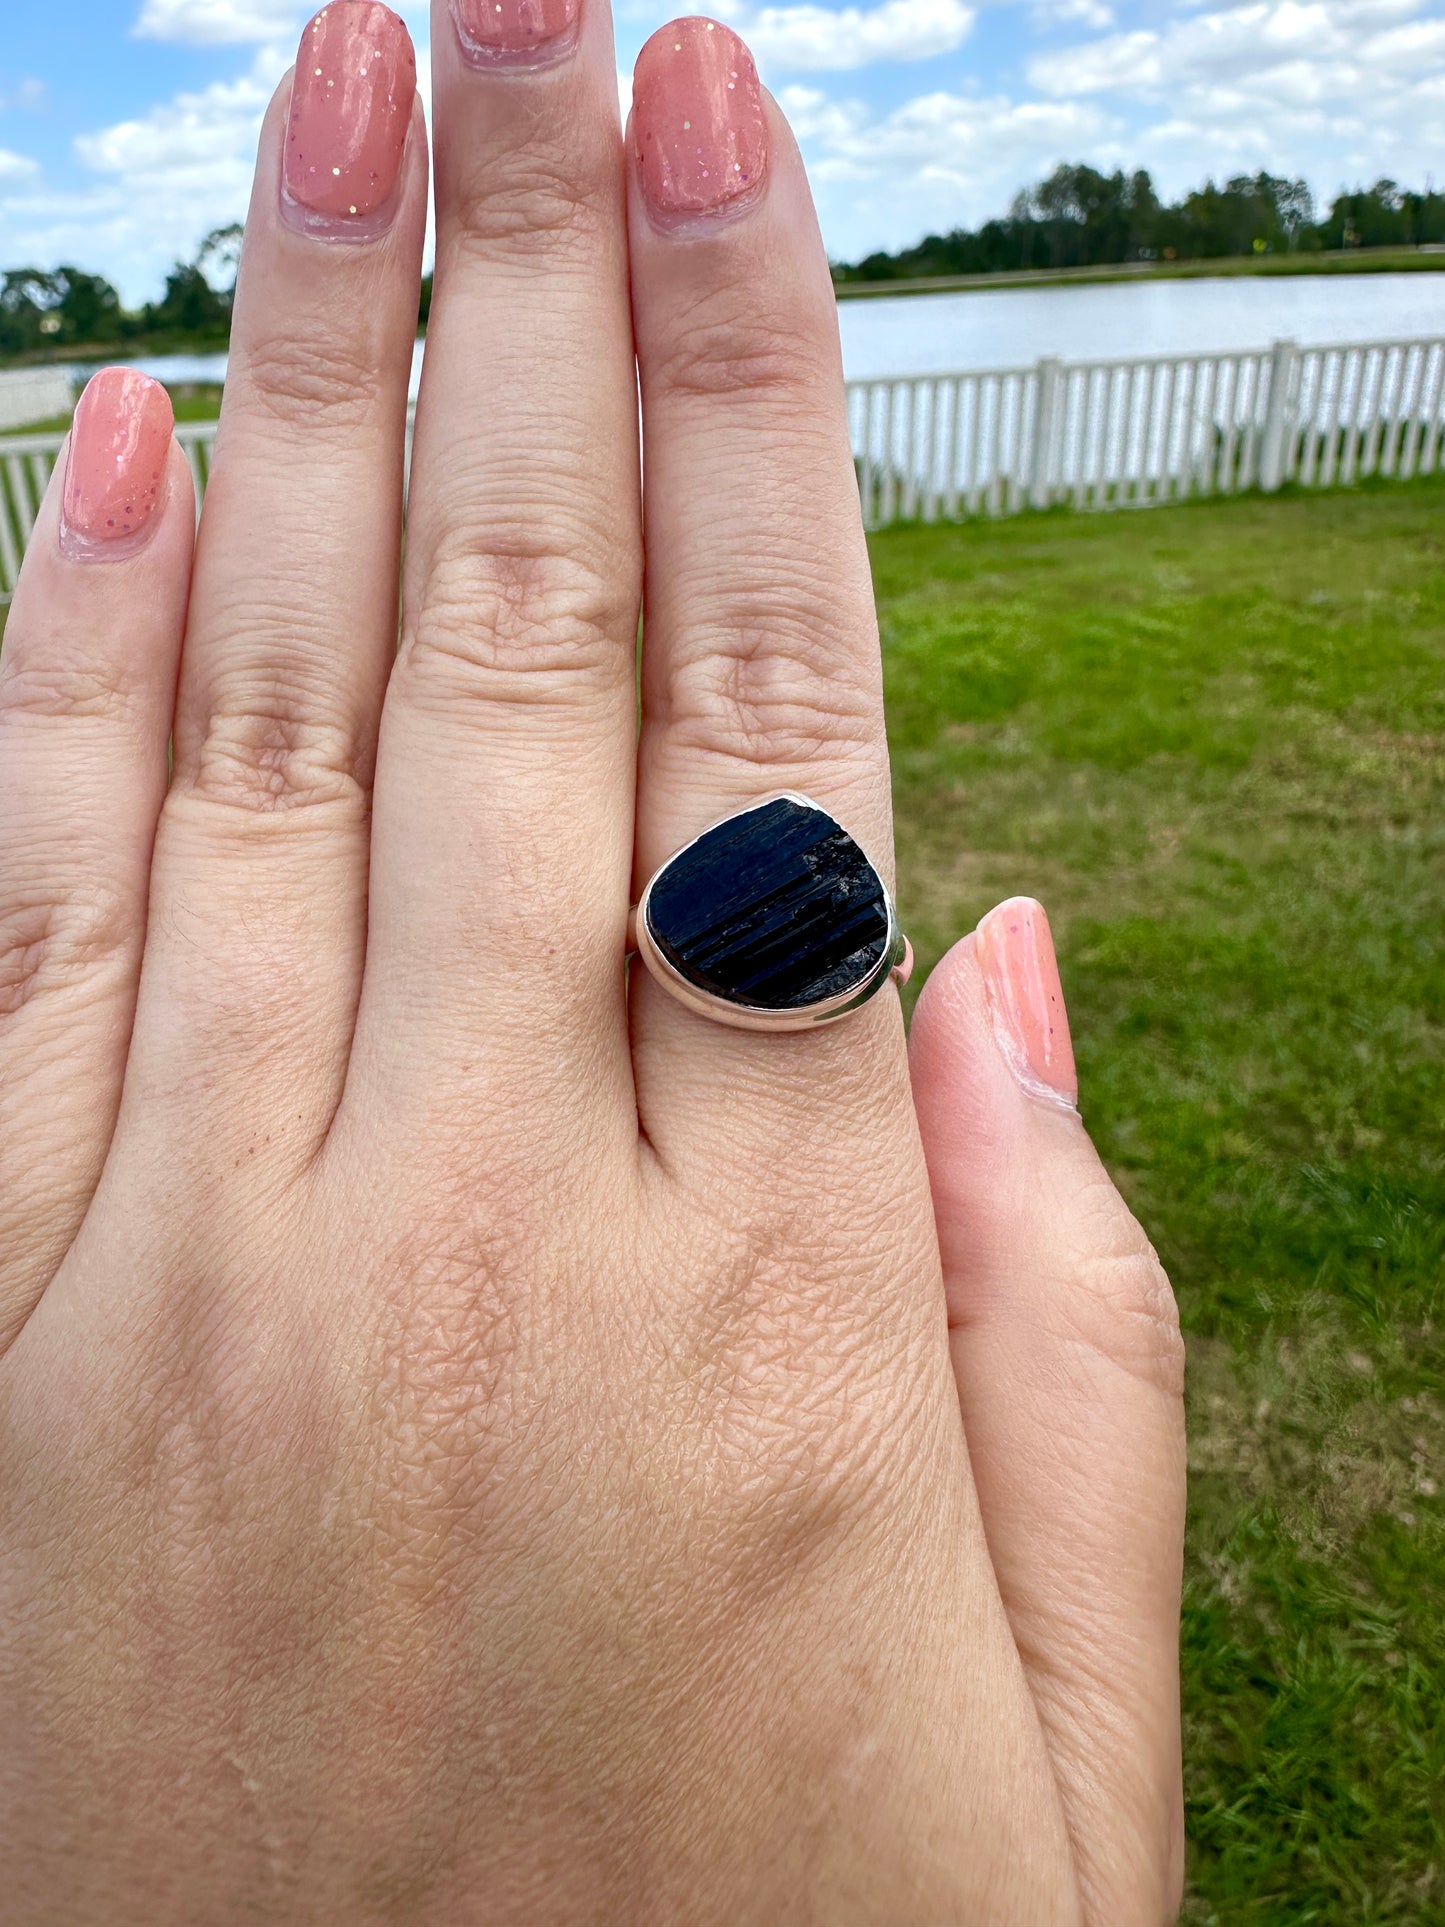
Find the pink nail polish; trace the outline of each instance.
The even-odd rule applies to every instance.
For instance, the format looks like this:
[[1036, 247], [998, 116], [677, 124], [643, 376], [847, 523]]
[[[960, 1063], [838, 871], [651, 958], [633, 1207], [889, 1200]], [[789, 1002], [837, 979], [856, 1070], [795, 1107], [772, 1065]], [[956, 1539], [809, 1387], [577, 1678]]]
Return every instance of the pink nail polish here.
[[163, 385], [131, 369], [115, 367], [100, 371], [87, 385], [74, 414], [62, 499], [62, 551], [76, 560], [119, 559], [137, 550], [148, 537], [165, 496], [174, 410]]
[[767, 132], [759, 80], [751, 55], [740, 39], [723, 25], [696, 16], [675, 21], [654, 34], [642, 48], [634, 73], [632, 137], [639, 182], [650, 210], [667, 222], [744, 206], [766, 180]]
[[570, 53], [575, 46], [580, 0], [451, 0], [452, 15], [462, 53], [472, 66], [526, 67], [547, 64]]
[[412, 115], [417, 79], [415, 51], [403, 21], [379, 0], [330, 0], [302, 31], [285, 142], [282, 205], [290, 224], [328, 238], [371, 240], [389, 227]]
[[1010, 898], [987, 914], [977, 928], [976, 945], [999, 1046], [1019, 1082], [1032, 1094], [1073, 1109], [1077, 1101], [1077, 1078], [1068, 1021], [1049, 923], [1042, 906], [1030, 897]]

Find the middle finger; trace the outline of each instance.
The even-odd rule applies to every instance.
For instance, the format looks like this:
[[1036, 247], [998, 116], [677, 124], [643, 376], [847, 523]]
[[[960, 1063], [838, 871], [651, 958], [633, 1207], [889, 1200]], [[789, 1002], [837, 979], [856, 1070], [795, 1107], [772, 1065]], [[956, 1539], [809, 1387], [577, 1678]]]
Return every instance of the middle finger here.
[[414, 455], [402, 644], [383, 718], [376, 789], [370, 948], [353, 1065], [360, 1086], [380, 1095], [386, 1113], [496, 1116], [496, 1079], [596, 1079], [600, 1059], [621, 1090], [629, 1071], [622, 990], [635, 745], [634, 667], [640, 572], [637, 406], [628, 293], [621, 139], [610, 19], [604, 1], [539, 0], [433, 0], [438, 243], [436, 281]]

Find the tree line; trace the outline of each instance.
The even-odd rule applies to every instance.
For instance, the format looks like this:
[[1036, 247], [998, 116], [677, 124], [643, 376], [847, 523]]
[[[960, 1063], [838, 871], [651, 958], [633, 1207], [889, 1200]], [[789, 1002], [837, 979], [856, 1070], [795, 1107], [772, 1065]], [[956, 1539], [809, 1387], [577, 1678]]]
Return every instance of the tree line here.
[[0, 273], [0, 354], [25, 357], [40, 351], [107, 345], [148, 345], [223, 346], [227, 340], [243, 228], [237, 224], [215, 229], [203, 239], [192, 262], [177, 263], [167, 277], [162, 297], [135, 310], [126, 310], [115, 288], [103, 277], [69, 264], [50, 270], [24, 266]]
[[1445, 242], [1445, 195], [1430, 188], [1418, 193], [1383, 178], [1372, 187], [1338, 194], [1319, 218], [1307, 183], [1263, 173], [1230, 177], [1221, 187], [1211, 180], [1172, 203], [1159, 199], [1148, 171], [1104, 173], [1084, 163], [1059, 165], [1045, 180], [1017, 194], [1007, 215], [975, 230], [957, 228], [895, 253], [876, 252], [853, 264], [834, 264], [835, 281], [871, 280], [1229, 257]]
[[[116, 289], [103, 277], [69, 264], [52, 269], [24, 267], [0, 271], [0, 358], [28, 360], [72, 350], [116, 347], [205, 350], [227, 345], [243, 231], [241, 224], [231, 224], [208, 233], [190, 262], [177, 262], [166, 278], [162, 296], [133, 310], [125, 308]], [[423, 286], [420, 320], [424, 323], [430, 307], [430, 275]]]
[[[1066, 164], [1015, 197], [1008, 214], [975, 230], [957, 228], [895, 253], [876, 252], [853, 264], [835, 264], [835, 280], [876, 280], [1037, 268], [1083, 267], [1141, 261], [1197, 260], [1256, 254], [1445, 242], [1445, 193], [1404, 189], [1389, 180], [1337, 196], [1319, 219], [1307, 184], [1263, 173], [1207, 184], [1174, 202], [1161, 202], [1146, 171], [1104, 173], [1084, 164]], [[0, 357], [26, 359], [59, 351], [124, 346], [155, 349], [221, 347], [227, 341], [243, 229], [232, 223], [205, 236], [192, 261], [175, 263], [159, 299], [129, 311], [107, 279], [74, 266], [16, 268], [0, 273]], [[431, 278], [421, 289], [420, 322], [425, 325], [430, 310]]]

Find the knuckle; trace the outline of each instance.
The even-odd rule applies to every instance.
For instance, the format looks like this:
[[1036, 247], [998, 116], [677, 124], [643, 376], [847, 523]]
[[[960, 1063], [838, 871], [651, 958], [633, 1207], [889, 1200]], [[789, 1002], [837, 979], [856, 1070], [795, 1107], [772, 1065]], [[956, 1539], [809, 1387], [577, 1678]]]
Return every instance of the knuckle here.
[[135, 937], [134, 913], [120, 893], [94, 881], [60, 899], [52, 894], [19, 899], [0, 906], [0, 1018], [16, 1016], [38, 992], [63, 989], [90, 978], [116, 956], [128, 950]]
[[358, 752], [347, 731], [330, 724], [300, 719], [280, 702], [261, 703], [243, 714], [211, 716], [187, 787], [194, 798], [250, 814], [280, 814], [321, 805], [365, 804], [366, 789], [357, 772]]
[[594, 254], [612, 220], [615, 191], [609, 174], [587, 157], [522, 147], [494, 152], [461, 196], [448, 244], [455, 257], [493, 267], [499, 260], [534, 263], [552, 277], [573, 258]]
[[248, 621], [246, 649], [267, 665], [265, 672], [250, 671], [221, 678], [211, 692], [208, 709], [179, 771], [184, 792], [195, 799], [249, 814], [280, 814], [316, 806], [366, 804], [373, 750], [358, 716], [349, 716], [335, 685], [335, 663], [321, 650], [308, 655], [278, 638], [275, 646], [265, 646], [265, 632], [280, 623]]
[[636, 630], [636, 602], [613, 576], [560, 547], [544, 549], [494, 534], [488, 541], [452, 542], [433, 560], [423, 595], [405, 624], [395, 675], [409, 699], [449, 709], [458, 701], [563, 704], [585, 700], [632, 674], [632, 654], [625, 639]]
[[11, 660], [0, 675], [0, 726], [15, 727], [34, 721], [89, 719], [110, 723], [124, 722], [133, 713], [143, 692], [143, 682], [118, 664], [88, 664]]
[[274, 336], [251, 345], [245, 361], [243, 392], [259, 413], [271, 423], [312, 433], [322, 424], [332, 436], [360, 426], [373, 411], [383, 372], [375, 359], [363, 351], [369, 332], [340, 330], [330, 334], [299, 329], [291, 334]]
[[663, 721], [684, 747], [765, 765], [807, 766], [816, 762], [874, 758], [879, 754], [881, 734], [880, 698], [853, 658], [829, 636], [829, 623], [817, 610], [777, 602], [736, 611], [729, 621], [712, 624], [699, 631], [679, 653], [664, 693]]
[[649, 382], [673, 397], [710, 399], [756, 393], [768, 396], [774, 405], [794, 402], [812, 414], [822, 386], [835, 387], [832, 358], [817, 327], [760, 317], [748, 288], [730, 287], [706, 297], [677, 328], [671, 340], [650, 351]]
[[1169, 1278], [1152, 1244], [1111, 1184], [1102, 1185], [1095, 1203], [1103, 1222], [1079, 1266], [1078, 1289], [1069, 1296], [1074, 1337], [1110, 1362], [1175, 1400], [1183, 1397], [1185, 1350], [1177, 1303]]

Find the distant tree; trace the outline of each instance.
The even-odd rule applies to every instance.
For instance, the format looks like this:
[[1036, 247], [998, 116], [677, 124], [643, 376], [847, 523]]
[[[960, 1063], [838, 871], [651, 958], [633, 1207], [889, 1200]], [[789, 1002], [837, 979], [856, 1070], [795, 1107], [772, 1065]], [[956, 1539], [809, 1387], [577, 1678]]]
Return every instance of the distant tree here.
[[1338, 248], [1421, 244], [1445, 240], [1445, 196], [1428, 189], [1422, 193], [1402, 189], [1391, 179], [1380, 179], [1370, 189], [1358, 189], [1338, 195], [1320, 226], [1321, 245]]
[[[1161, 202], [1147, 170], [1105, 172], [1078, 161], [1059, 165], [1042, 181], [1016, 195], [1005, 218], [989, 222], [975, 232], [961, 229], [928, 238], [896, 254], [877, 253], [854, 265], [834, 268], [839, 280], [1041, 267], [1085, 267], [1159, 258], [1208, 258], [1344, 244], [1316, 225], [1308, 183], [1263, 173], [1231, 177], [1221, 186], [1211, 181], [1171, 205]], [[1430, 197], [1430, 214], [1410, 212], [1417, 202], [1423, 211], [1426, 197], [1403, 197], [1401, 204], [1415, 224], [1407, 238], [1425, 238], [1425, 226], [1436, 221], [1445, 230], [1445, 205], [1434, 211], [1441, 197]], [[1366, 223], [1372, 233], [1380, 221]]]
[[149, 330], [170, 330], [190, 335], [209, 333], [227, 328], [230, 311], [229, 299], [216, 291], [197, 264], [178, 262], [167, 277], [164, 297], [159, 303], [148, 304], [144, 312], [146, 325]]
[[61, 298], [56, 275], [37, 268], [27, 267], [6, 271], [0, 279], [0, 352], [22, 353], [41, 345], [50, 331], [42, 332], [42, 326], [53, 317]]
[[229, 308], [233, 301], [244, 235], [244, 224], [232, 223], [212, 230], [204, 237], [198, 248], [195, 264]]
[[101, 277], [69, 265], [58, 268], [53, 277], [58, 297], [55, 312], [61, 324], [54, 338], [68, 346], [105, 343], [116, 338], [123, 313], [120, 297], [114, 287]]
[[1133, 242], [1132, 185], [1119, 170], [1107, 175], [1085, 164], [1062, 164], [1035, 189], [1031, 198], [1032, 210], [1046, 231], [1050, 265], [1057, 267], [1117, 263], [1130, 257]]

